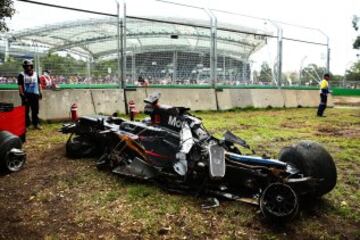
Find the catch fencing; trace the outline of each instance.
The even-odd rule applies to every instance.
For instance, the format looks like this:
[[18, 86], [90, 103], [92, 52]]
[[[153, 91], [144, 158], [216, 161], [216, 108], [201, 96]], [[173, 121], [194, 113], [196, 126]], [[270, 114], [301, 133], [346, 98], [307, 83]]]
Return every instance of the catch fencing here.
[[[31, 17], [22, 10], [13, 17], [13, 21], [24, 24], [12, 27], [13, 31], [0, 35], [0, 83], [15, 83], [17, 74], [22, 70], [22, 59], [33, 59], [37, 72], [41, 73], [48, 72], [54, 84], [110, 84], [124, 88], [128, 86], [161, 85], [199, 85], [212, 87], [221, 86], [263, 85], [268, 86], [316, 86], [324, 73], [328, 71], [329, 59], [328, 37], [319, 30], [280, 23], [271, 20], [242, 15], [235, 13], [162, 1], [128, 1], [127, 6], [123, 3], [114, 6], [112, 12], [102, 12], [22, 0], [16, 2], [18, 8], [35, 7], [37, 12], [46, 13], [46, 17], [40, 14], [30, 21], [40, 24], [23, 29]], [[146, 4], [148, 12], [142, 11], [141, 4]], [[152, 16], [156, 9], [161, 9], [156, 16]]]

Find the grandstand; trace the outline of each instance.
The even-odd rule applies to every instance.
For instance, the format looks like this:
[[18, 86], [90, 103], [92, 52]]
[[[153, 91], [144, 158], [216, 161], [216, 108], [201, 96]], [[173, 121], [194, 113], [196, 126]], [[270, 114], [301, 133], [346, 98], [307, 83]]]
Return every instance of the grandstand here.
[[[133, 84], [141, 77], [148, 79], [149, 83], [164, 84], [190, 83], [205, 84], [210, 83], [210, 27], [208, 22], [199, 20], [178, 18], [166, 19], [155, 17], [146, 20], [137, 18], [127, 17], [126, 28], [126, 81]], [[115, 62], [118, 56], [118, 19], [114, 17], [101, 17], [60, 23], [22, 30], [1, 35], [0, 48], [0, 55], [3, 63], [10, 59], [33, 58], [40, 69], [49, 68], [52, 72], [67, 76], [74, 75], [85, 75], [92, 78], [103, 77], [107, 75], [116, 76], [117, 71]], [[236, 25], [218, 25], [218, 29], [228, 29], [217, 31], [217, 68], [218, 82], [233, 84], [244, 83], [249, 80], [251, 71], [249, 62], [249, 58], [266, 44], [268, 33], [258, 30]], [[50, 55], [69, 56], [79, 62], [78, 67], [83, 69], [76, 69], [72, 72], [59, 73], [61, 66], [54, 63], [48, 64], [43, 58]], [[17, 73], [17, 69], [9, 71], [2, 69], [0, 75], [12, 77]]]

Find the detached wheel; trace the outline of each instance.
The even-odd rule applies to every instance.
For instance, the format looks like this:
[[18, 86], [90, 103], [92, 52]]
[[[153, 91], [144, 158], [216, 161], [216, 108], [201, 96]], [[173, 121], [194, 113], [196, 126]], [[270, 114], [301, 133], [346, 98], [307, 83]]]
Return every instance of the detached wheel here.
[[73, 158], [78, 158], [89, 157], [93, 156], [96, 152], [96, 148], [93, 143], [90, 142], [87, 137], [81, 136], [70, 136], [70, 137], [66, 144], [66, 153], [68, 157]]
[[7, 131], [1, 131], [0, 134], [0, 164], [2, 169], [4, 169], [9, 172], [16, 172], [20, 170], [23, 166], [24, 165], [26, 160], [26, 156], [24, 152], [21, 150], [22, 146], [22, 142], [20, 138], [17, 136]]
[[260, 201], [260, 207], [261, 211], [266, 218], [270, 220], [280, 221], [291, 220], [298, 212], [299, 205], [298, 202], [298, 198], [296, 194], [293, 189], [289, 186], [285, 184], [279, 183], [273, 183], [266, 187], [261, 196]]
[[335, 164], [333, 159], [326, 149], [318, 143], [310, 141], [302, 141], [295, 145], [284, 148], [280, 153], [279, 160], [292, 164], [297, 168], [306, 176], [312, 177], [318, 179], [319, 179], [319, 183], [316, 185], [314, 190], [311, 194], [314, 196], [319, 197], [331, 191], [335, 187], [337, 179], [337, 173]]

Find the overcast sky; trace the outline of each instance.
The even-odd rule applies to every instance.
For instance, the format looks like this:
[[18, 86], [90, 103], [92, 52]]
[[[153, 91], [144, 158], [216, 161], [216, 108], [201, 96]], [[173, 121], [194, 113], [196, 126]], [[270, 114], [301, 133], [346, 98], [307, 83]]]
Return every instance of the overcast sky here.
[[[352, 49], [352, 43], [356, 37], [356, 33], [352, 27], [351, 23], [353, 15], [360, 15], [360, 0], [271, 0], [200, 0], [195, 1], [185, 0], [171, 0], [171, 1], [199, 6], [204, 6], [221, 10], [230, 11], [262, 18], [267, 18], [293, 24], [301, 25], [320, 29], [330, 37], [331, 57], [331, 69], [333, 73], [339, 74], [343, 74], [346, 68], [350, 67], [352, 62], [359, 58], [356, 57], [360, 52]], [[12, 20], [8, 21], [12, 30], [20, 30], [25, 28], [66, 21], [87, 17], [86, 15], [41, 7], [21, 2], [15, 1], [15, 7], [17, 11]], [[157, 2], [154, 0], [127, 0], [127, 11], [129, 15], [158, 16], [170, 17], [173, 16], [181, 17], [207, 19], [206, 13], [202, 11], [181, 7], [176, 7], [168, 4]], [[115, 0], [35, 0], [38, 1], [97, 11], [102, 11], [110, 13], [116, 13], [116, 7]], [[299, 65], [300, 58], [305, 64], [312, 62], [312, 53], [317, 58], [316, 63], [325, 62], [325, 56], [326, 48], [316, 47], [316, 51], [314, 46], [308, 48], [301, 46], [301, 55], [295, 53], [293, 63]], [[284, 36], [302, 38], [306, 40], [326, 43], [326, 38], [317, 31], [311, 31], [299, 28], [284, 27]], [[242, 25], [253, 25], [262, 24], [266, 30], [275, 31], [273, 27], [256, 20], [252, 22], [249, 18], [242, 18], [219, 13], [218, 18], [222, 21]], [[284, 61], [292, 62], [288, 51], [285, 46]], [[285, 62], [285, 71], [287, 70]]]

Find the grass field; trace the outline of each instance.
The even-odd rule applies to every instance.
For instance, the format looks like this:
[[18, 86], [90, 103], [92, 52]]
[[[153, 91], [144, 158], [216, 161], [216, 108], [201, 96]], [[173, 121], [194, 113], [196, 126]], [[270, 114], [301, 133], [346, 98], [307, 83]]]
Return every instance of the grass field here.
[[267, 110], [242, 110], [223, 112], [200, 112], [195, 114], [201, 117], [209, 131], [219, 137], [227, 128], [247, 140], [259, 155], [266, 154], [276, 158], [281, 148], [303, 139], [315, 140], [324, 145], [334, 157], [338, 172], [338, 182], [336, 188], [320, 200], [315, 201], [301, 211], [298, 217], [290, 223], [280, 226], [266, 222], [256, 207], [242, 203], [224, 200], [219, 208], [207, 210], [200, 209], [203, 199], [191, 196], [170, 194], [148, 184], [125, 180], [109, 173], [97, 170], [92, 159], [72, 160], [66, 158], [64, 147], [67, 137], [57, 132], [61, 124], [47, 124], [42, 131], [29, 130], [25, 147], [28, 157], [27, 163], [22, 171], [14, 174], [0, 176], [0, 239], [192, 239], [360, 239], [360, 109], [327, 109], [327, 118], [315, 118], [315, 109], [269, 109]]

